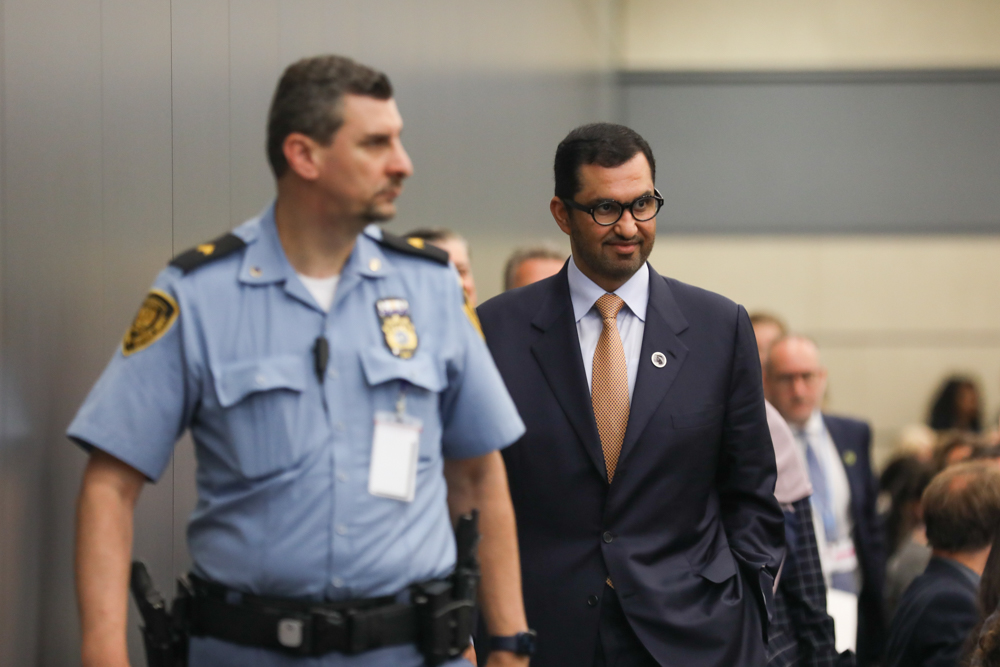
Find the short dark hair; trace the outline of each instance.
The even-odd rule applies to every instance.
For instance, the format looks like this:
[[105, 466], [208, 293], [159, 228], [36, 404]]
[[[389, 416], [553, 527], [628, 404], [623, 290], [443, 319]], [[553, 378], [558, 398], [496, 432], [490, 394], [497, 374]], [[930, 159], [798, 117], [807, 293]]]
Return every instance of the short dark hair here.
[[342, 100], [344, 94], [355, 94], [382, 100], [390, 99], [394, 93], [387, 75], [342, 56], [326, 55], [303, 59], [291, 65], [284, 71], [273, 96], [268, 117], [267, 134], [267, 153], [269, 162], [276, 178], [283, 176], [289, 167], [283, 151], [283, 143], [289, 134], [299, 132], [326, 146], [343, 123]]
[[555, 196], [565, 199], [572, 199], [580, 189], [579, 176], [579, 167], [585, 164], [595, 164], [607, 168], [617, 167], [632, 159], [637, 153], [642, 152], [648, 161], [653, 182], [655, 183], [655, 161], [649, 144], [635, 131], [625, 126], [611, 123], [594, 123], [578, 127], [570, 132], [557, 147], [554, 163], [555, 187]]
[[993, 464], [979, 461], [956, 464], [937, 474], [931, 481], [923, 493], [922, 502], [927, 538], [933, 548], [953, 552], [964, 552], [975, 551], [989, 546], [994, 539], [1000, 519], [1000, 471]]

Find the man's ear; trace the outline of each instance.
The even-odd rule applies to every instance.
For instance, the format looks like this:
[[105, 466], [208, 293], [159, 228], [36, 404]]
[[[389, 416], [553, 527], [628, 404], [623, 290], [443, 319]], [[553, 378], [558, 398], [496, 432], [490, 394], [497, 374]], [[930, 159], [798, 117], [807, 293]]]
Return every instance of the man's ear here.
[[291, 171], [295, 172], [300, 178], [308, 181], [315, 180], [319, 174], [318, 156], [316, 150], [317, 146], [316, 142], [304, 134], [293, 132], [286, 137], [282, 145], [283, 153]]
[[558, 197], [554, 196], [550, 201], [550, 211], [559, 228], [568, 236], [571, 232], [569, 220], [569, 212], [562, 200]]

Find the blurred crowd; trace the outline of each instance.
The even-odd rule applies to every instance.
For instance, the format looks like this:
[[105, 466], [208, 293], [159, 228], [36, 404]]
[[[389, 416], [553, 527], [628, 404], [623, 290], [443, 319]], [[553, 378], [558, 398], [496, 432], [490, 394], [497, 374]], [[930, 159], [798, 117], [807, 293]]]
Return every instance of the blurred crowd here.
[[[775, 494], [785, 512], [788, 553], [775, 589], [775, 614], [769, 634], [769, 665], [850, 665], [896, 667], [1000, 667], [1000, 549], [991, 548], [1000, 538], [1000, 442], [996, 419], [984, 420], [982, 391], [972, 377], [957, 375], [946, 378], [929, 402], [926, 423], [904, 427], [884, 468], [878, 475], [871, 458], [872, 438], [870, 426], [862, 420], [828, 414], [825, 409], [827, 374], [818, 345], [808, 337], [791, 332], [779, 316], [761, 312], [750, 315], [757, 341], [778, 474]], [[504, 290], [511, 290], [557, 274], [569, 254], [554, 244], [543, 243], [515, 249], [503, 269]], [[475, 304], [476, 291], [468, 242], [450, 229], [417, 229], [407, 234], [444, 249], [455, 264], [470, 302]]]

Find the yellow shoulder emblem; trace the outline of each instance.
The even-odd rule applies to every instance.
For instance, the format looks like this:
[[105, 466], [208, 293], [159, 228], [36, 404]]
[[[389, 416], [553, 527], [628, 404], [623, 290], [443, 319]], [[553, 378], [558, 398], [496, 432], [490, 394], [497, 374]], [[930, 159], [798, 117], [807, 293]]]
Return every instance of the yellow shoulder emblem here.
[[472, 305], [468, 298], [467, 294], [464, 301], [463, 310], [474, 327], [479, 334], [481, 338], [485, 338], [478, 316], [475, 309]]
[[149, 292], [142, 304], [132, 324], [125, 335], [122, 344], [122, 352], [126, 356], [145, 349], [161, 338], [173, 325], [179, 315], [179, 306], [172, 296], [163, 291], [154, 289]]

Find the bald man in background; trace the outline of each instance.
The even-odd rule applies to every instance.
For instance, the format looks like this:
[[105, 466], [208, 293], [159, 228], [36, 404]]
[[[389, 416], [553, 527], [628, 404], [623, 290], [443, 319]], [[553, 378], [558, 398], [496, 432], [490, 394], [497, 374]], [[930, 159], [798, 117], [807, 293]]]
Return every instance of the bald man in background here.
[[504, 276], [504, 287], [505, 291], [525, 286], [557, 274], [562, 268], [568, 257], [568, 253], [557, 245], [549, 242], [544, 242], [536, 245], [517, 248], [508, 259], [505, 265]]
[[857, 636], [856, 641], [858, 665], [864, 667], [878, 663], [885, 638], [885, 623], [882, 601], [885, 567], [884, 542], [876, 511], [877, 485], [870, 466], [871, 429], [867, 423], [854, 419], [823, 414], [821, 408], [826, 388], [827, 372], [821, 361], [816, 343], [803, 336], [790, 335], [779, 339], [770, 347], [763, 369], [765, 395], [791, 427], [806, 459], [813, 490], [812, 508], [823, 573], [829, 587], [858, 597]]

